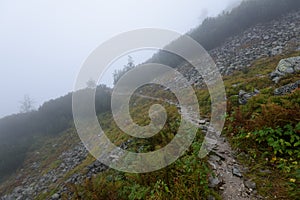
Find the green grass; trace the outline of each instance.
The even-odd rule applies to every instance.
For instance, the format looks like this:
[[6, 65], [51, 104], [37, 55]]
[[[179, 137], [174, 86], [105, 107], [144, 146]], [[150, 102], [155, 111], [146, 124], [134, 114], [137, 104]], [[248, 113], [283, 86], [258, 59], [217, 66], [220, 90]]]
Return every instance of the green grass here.
[[219, 196], [216, 193], [208, 188], [208, 174], [211, 172], [206, 160], [202, 160], [198, 157], [198, 153], [201, 143], [199, 137], [193, 144], [189, 151], [177, 161], [166, 168], [154, 172], [143, 174], [135, 174], [119, 172], [112, 169], [98, 175], [91, 180], [86, 180], [83, 184], [78, 186], [74, 185], [70, 187], [75, 194], [74, 199], [78, 199], [80, 197], [84, 199], [206, 199], [208, 195], [214, 195], [218, 200]]
[[[79, 196], [84, 199], [196, 199], [206, 199], [208, 195], [212, 195], [219, 199], [219, 195], [208, 187], [208, 177], [211, 171], [205, 159], [201, 160], [198, 156], [198, 154], [204, 135], [199, 131], [193, 144], [188, 151], [179, 159], [176, 162], [165, 168], [154, 172], [143, 174], [135, 174], [119, 172], [115, 170], [111, 169], [103, 173], [99, 174], [91, 180], [86, 180], [82, 185], [70, 185], [70, 189], [75, 193], [74, 199], [79, 199]], [[135, 95], [131, 100], [131, 115], [135, 123], [141, 125], [145, 125], [149, 124], [150, 120], [148, 116], [148, 111], [151, 105], [158, 103], [163, 104], [168, 114], [168, 119], [162, 130], [155, 136], [148, 139], [134, 139], [121, 132], [113, 121], [111, 114], [107, 113], [99, 116], [99, 120], [109, 138], [116, 144], [120, 144], [130, 138], [134, 140], [129, 147], [128, 151], [139, 152], [139, 147], [144, 146], [142, 152], [147, 152], [159, 149], [168, 144], [174, 137], [179, 127], [180, 117], [176, 106], [167, 104], [162, 101], [145, 99]], [[150, 90], [151, 95], [148, 96], [164, 98], [170, 97], [171, 99], [175, 97], [167, 91], [157, 88], [150, 87], [149, 91], [145, 88], [140, 89], [146, 96]], [[80, 164], [75, 170], [82, 168]], [[66, 193], [64, 198], [69, 198]], [[72, 171], [70, 174], [76, 173]]]

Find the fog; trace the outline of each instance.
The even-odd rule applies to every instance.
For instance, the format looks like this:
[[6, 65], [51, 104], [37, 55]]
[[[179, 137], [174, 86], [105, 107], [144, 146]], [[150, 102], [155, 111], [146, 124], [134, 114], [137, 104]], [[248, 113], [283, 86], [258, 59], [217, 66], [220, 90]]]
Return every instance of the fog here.
[[[58, 97], [72, 91], [74, 82], [82, 64], [93, 49], [113, 36], [123, 32], [146, 27], [168, 29], [183, 33], [198, 25], [208, 16], [216, 16], [224, 10], [230, 9], [241, 0], [189, 0], [185, 1], [163, 0], [125, 0], [119, 1], [113, 0], [107, 1], [91, 0], [87, 1], [67, 0], [48, 0], [44, 1], [36, 0], [0, 0], [0, 22], [1, 26], [0, 37], [0, 82], [1, 88], [0, 117], [10, 114], [19, 112], [20, 102], [27, 93], [34, 101], [36, 109], [45, 101]], [[142, 62], [154, 52], [148, 51], [134, 54], [132, 56], [136, 64]], [[112, 85], [112, 75], [110, 70], [102, 82], [108, 85]], [[118, 68], [126, 64], [126, 57], [116, 62], [112, 69]]]

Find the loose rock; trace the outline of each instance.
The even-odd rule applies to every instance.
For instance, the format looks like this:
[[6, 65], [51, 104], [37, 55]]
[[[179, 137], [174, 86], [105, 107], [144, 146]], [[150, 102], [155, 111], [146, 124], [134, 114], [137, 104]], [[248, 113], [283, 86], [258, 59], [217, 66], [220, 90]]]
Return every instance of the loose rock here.
[[242, 177], [242, 175], [240, 171], [237, 167], [233, 167], [232, 171], [233, 175], [237, 176], [238, 177]]
[[253, 190], [256, 189], [256, 183], [251, 181], [252, 180], [246, 180], [248, 181], [244, 181], [244, 185], [248, 188]]

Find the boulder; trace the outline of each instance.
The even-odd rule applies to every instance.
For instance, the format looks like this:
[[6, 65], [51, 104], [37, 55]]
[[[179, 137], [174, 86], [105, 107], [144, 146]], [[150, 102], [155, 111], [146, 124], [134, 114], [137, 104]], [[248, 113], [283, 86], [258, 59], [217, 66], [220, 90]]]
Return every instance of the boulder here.
[[255, 96], [260, 93], [260, 91], [256, 89], [252, 92], [248, 93], [243, 90], [240, 90], [239, 93], [239, 102], [241, 105], [245, 105], [248, 101], [248, 100], [254, 96]]
[[300, 56], [296, 57], [292, 57], [280, 60], [279, 64], [278, 65], [275, 70], [270, 74], [270, 78], [271, 78], [273, 82], [278, 83], [282, 77], [283, 77], [286, 75], [295, 73], [299, 71], [300, 71]]
[[300, 84], [300, 80], [299, 80], [294, 83], [288, 84], [278, 88], [274, 90], [274, 95], [284, 95], [290, 93], [294, 90], [298, 88], [299, 88]]
[[242, 177], [242, 175], [240, 171], [237, 167], [233, 167], [232, 172], [232, 174], [238, 177]]
[[210, 188], [214, 188], [218, 186], [223, 182], [221, 181], [220, 181], [218, 177], [216, 177], [210, 176], [209, 179], [209, 186]]
[[294, 68], [294, 64], [292, 63], [290, 59], [284, 59], [280, 61], [277, 67], [277, 70], [282, 73], [285, 74], [291, 74], [295, 72]]
[[256, 183], [250, 180], [246, 180], [248, 181], [244, 181], [244, 185], [248, 188], [254, 190], [256, 189]]

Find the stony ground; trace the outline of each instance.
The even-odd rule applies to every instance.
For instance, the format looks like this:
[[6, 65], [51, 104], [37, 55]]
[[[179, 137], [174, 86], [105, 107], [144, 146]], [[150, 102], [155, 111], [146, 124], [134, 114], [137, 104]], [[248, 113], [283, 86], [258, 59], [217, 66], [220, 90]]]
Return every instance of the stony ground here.
[[230, 200], [237, 200], [235, 199], [243, 200], [260, 199], [264, 199], [257, 195], [256, 184], [250, 180], [244, 179], [243, 173], [246, 169], [236, 161], [235, 157], [236, 153], [232, 150], [227, 140], [223, 137], [219, 137], [217, 144], [211, 153], [209, 157], [209, 162], [216, 176], [212, 176], [209, 178], [210, 182], [210, 187], [219, 189], [222, 195], [223, 199]]

